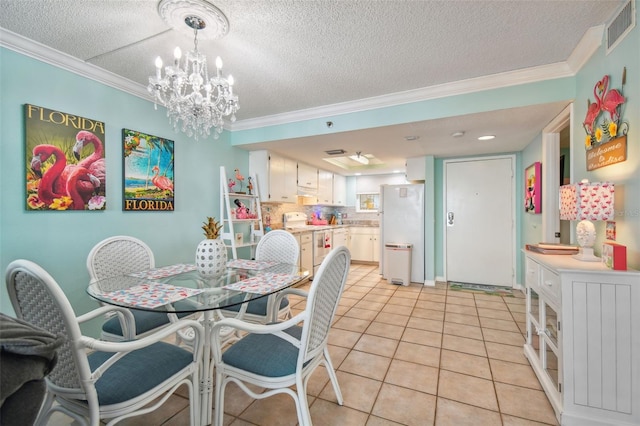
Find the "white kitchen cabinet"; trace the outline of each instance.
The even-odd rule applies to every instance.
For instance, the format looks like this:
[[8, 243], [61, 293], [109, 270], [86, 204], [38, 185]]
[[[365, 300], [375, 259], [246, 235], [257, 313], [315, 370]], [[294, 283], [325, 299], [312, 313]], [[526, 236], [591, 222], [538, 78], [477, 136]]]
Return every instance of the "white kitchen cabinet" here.
[[333, 204], [337, 206], [346, 206], [347, 202], [347, 188], [346, 177], [338, 174], [333, 174]]
[[318, 174], [318, 169], [309, 165], [302, 163], [297, 163], [297, 186], [314, 192], [318, 190], [318, 185], [319, 181]]
[[313, 249], [312, 232], [304, 232], [297, 235], [298, 240], [300, 248], [299, 265], [301, 270], [305, 270], [310, 272], [311, 275], [313, 272]]
[[255, 176], [259, 183], [259, 194], [262, 202], [272, 202], [293, 203], [297, 203], [297, 162], [293, 160], [263, 150], [251, 151], [249, 154], [249, 165], [250, 175]]
[[346, 226], [342, 228], [333, 228], [333, 239], [332, 241], [333, 245], [333, 249], [342, 246], [348, 246], [349, 230]]
[[553, 407], [562, 426], [594, 426], [640, 425], [640, 326], [640, 273], [636, 271], [612, 271], [599, 262], [581, 262], [568, 255], [543, 255], [526, 251], [525, 263], [527, 303], [527, 338], [524, 351]]
[[349, 246], [353, 261], [374, 262], [379, 262], [380, 258], [379, 237], [379, 228], [373, 227], [351, 227], [349, 230]]
[[325, 170], [318, 170], [318, 185], [317, 204], [333, 205], [333, 173], [329, 172]]
[[425, 181], [426, 177], [426, 157], [422, 156], [423, 157], [409, 158], [406, 159], [406, 180], [410, 182], [421, 182]]

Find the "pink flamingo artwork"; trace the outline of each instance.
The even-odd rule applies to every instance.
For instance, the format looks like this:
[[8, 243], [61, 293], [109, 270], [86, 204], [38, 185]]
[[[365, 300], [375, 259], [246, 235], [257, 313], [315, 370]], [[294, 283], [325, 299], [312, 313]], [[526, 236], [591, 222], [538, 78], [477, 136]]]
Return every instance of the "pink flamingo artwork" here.
[[236, 184], [235, 180], [229, 178], [228, 183], [229, 192], [233, 192], [233, 188]]
[[86, 182], [95, 188], [99, 188], [101, 183], [99, 179], [91, 174], [87, 168], [77, 166], [71, 171], [66, 184], [67, 188], [67, 192], [73, 203], [71, 209], [76, 210], [84, 210], [85, 208], [86, 201], [78, 188], [80, 187], [79, 182]]
[[[619, 117], [618, 106], [623, 104], [626, 100], [618, 90], [614, 89], [608, 91], [609, 77], [608, 75], [605, 75], [603, 79], [603, 97], [601, 109], [609, 113], [612, 121], [617, 121]], [[623, 74], [623, 85], [625, 80], [626, 68]]]
[[[66, 158], [63, 152], [56, 146], [45, 144], [35, 146], [32, 152], [33, 156], [30, 165], [32, 170], [41, 180], [38, 189], [38, 198], [47, 205], [51, 204], [55, 198], [59, 198], [67, 194], [54, 191], [54, 183], [58, 177], [66, 167]], [[43, 175], [41, 170], [42, 164], [48, 160], [52, 154], [55, 158], [55, 162]]]
[[103, 145], [101, 140], [93, 133], [85, 130], [82, 130], [76, 134], [76, 142], [73, 148], [73, 152], [76, 159], [80, 161], [82, 149], [87, 145], [92, 144], [94, 148], [93, 153], [89, 156], [77, 163], [77, 166], [88, 169], [89, 173], [100, 181], [100, 186], [99, 191], [104, 193], [105, 189], [106, 172], [105, 161], [103, 157]]
[[169, 191], [173, 194], [174, 190], [173, 182], [165, 176], [159, 176], [159, 167], [155, 165], [152, 169], [154, 175], [152, 179], [152, 183], [159, 189]]
[[593, 132], [593, 125], [595, 121], [599, 115], [601, 111], [601, 99], [598, 95], [598, 91], [602, 92], [603, 82], [599, 80], [594, 87], [593, 92], [596, 102], [589, 104], [586, 116], [583, 125], [587, 133], [590, 134]]

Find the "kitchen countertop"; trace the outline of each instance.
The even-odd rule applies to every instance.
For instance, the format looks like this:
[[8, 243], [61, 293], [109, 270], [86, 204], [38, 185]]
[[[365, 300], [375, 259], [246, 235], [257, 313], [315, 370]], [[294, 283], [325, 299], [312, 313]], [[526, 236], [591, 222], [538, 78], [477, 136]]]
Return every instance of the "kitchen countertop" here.
[[271, 229], [284, 229], [289, 232], [293, 234], [299, 234], [308, 232], [328, 230], [345, 228], [358, 227], [363, 227], [378, 228], [380, 225], [364, 224], [344, 224], [342, 225], [309, 225], [305, 227], [301, 228], [294, 228], [288, 229], [280, 227], [274, 227]]

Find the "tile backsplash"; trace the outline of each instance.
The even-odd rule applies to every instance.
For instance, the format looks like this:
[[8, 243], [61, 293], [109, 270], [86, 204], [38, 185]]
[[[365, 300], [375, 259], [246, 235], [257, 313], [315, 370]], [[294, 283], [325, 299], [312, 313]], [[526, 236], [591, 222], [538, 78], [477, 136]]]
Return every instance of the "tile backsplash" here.
[[295, 204], [291, 203], [261, 203], [263, 223], [265, 223], [268, 215], [271, 219], [271, 227], [275, 229], [283, 227], [283, 217], [284, 213], [293, 212], [304, 212], [310, 220], [312, 213], [320, 214], [320, 219], [329, 219], [331, 215], [340, 212], [343, 214], [343, 224], [352, 224], [377, 226], [379, 222], [379, 213], [357, 213], [354, 206], [346, 207], [324, 206], [316, 206]]

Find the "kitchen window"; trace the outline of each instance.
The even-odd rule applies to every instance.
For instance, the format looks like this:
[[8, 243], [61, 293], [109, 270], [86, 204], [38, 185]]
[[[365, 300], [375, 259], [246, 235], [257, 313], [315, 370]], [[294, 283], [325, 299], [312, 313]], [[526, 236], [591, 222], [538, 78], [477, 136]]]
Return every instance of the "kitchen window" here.
[[356, 212], [377, 212], [379, 209], [380, 193], [362, 193], [356, 195]]

